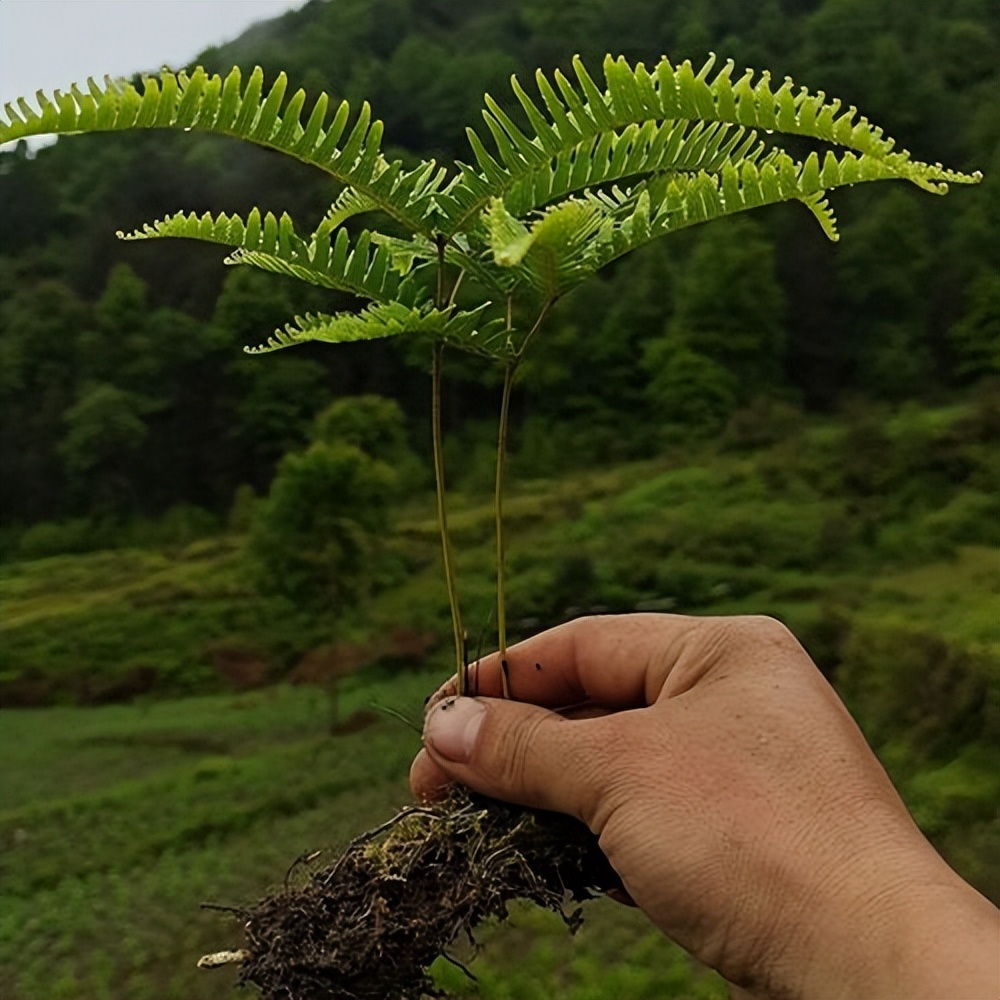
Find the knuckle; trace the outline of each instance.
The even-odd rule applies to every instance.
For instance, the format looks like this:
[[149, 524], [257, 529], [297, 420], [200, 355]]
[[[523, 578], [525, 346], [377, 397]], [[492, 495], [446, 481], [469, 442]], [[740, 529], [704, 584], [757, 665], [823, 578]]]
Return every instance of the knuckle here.
[[786, 625], [777, 619], [766, 615], [748, 615], [741, 618], [747, 631], [760, 639], [779, 644], [795, 643], [795, 638]]
[[610, 615], [594, 614], [575, 618], [556, 627], [564, 631], [570, 641], [570, 645], [573, 650], [584, 648], [593, 638], [601, 636], [606, 629], [609, 621], [615, 617]]
[[716, 619], [714, 626], [716, 630], [716, 643], [721, 652], [742, 651], [752, 644], [759, 647], [769, 647], [788, 651], [799, 648], [798, 641], [790, 630], [778, 619], [765, 615], [743, 615]]

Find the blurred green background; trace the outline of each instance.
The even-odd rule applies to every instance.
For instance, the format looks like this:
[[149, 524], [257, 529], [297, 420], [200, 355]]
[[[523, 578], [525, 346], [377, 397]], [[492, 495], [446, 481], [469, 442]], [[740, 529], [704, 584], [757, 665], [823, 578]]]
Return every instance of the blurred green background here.
[[[37, 152], [0, 152], [0, 751], [0, 993], [7, 999], [221, 997], [235, 975], [193, 968], [202, 952], [239, 944], [239, 926], [199, 902], [246, 903], [279, 884], [290, 861], [306, 849], [335, 848], [407, 802], [406, 771], [419, 738], [394, 712], [419, 723], [422, 701], [449, 670], [448, 619], [429, 474], [427, 359], [391, 343], [305, 347], [261, 359], [241, 354], [296, 311], [345, 307], [349, 300], [221, 264], [210, 249], [164, 242], [119, 244], [113, 234], [179, 209], [247, 212], [252, 205], [317, 219], [337, 192], [307, 170], [236, 142], [156, 133], [71, 138]], [[710, 50], [853, 102], [917, 157], [986, 174], [982, 184], [939, 200], [902, 186], [871, 185], [836, 198], [843, 242], [830, 246], [806, 213], [788, 206], [681, 234], [647, 249], [560, 303], [515, 395], [509, 514], [510, 621], [521, 636], [587, 612], [772, 613], [792, 627], [854, 712], [922, 827], [956, 868], [995, 901], [1000, 899], [1000, 614], [1000, 260], [1000, 23], [989, 0], [781, 0], [668, 3], [655, 0], [342, 0], [313, 2], [199, 58], [211, 71], [258, 64], [311, 91], [371, 101], [397, 156], [467, 157], [462, 125], [476, 122], [485, 89], [510, 109], [508, 75], [566, 66], [576, 51], [594, 68], [606, 51], [652, 63], [662, 54], [700, 64]], [[495, 997], [723, 997], [725, 989], [627, 909], [599, 900], [574, 939], [552, 915], [519, 909], [510, 927], [484, 930], [475, 984], [443, 962], [438, 979], [461, 995]], [[452, 360], [444, 405], [462, 605], [474, 653], [493, 644], [492, 470], [498, 385], [482, 385], [466, 361]]]

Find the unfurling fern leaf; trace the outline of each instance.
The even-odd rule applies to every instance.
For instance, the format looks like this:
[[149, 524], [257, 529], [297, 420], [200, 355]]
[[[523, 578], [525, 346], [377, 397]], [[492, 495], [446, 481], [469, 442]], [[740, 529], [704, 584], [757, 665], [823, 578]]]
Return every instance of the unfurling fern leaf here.
[[609, 224], [599, 204], [592, 200], [570, 199], [546, 211], [527, 228], [509, 213], [502, 199], [494, 199], [489, 214], [490, 241], [494, 260], [499, 266], [514, 269], [547, 300], [554, 300], [591, 274], [600, 265], [597, 253], [602, 241], [594, 239], [601, 227]]

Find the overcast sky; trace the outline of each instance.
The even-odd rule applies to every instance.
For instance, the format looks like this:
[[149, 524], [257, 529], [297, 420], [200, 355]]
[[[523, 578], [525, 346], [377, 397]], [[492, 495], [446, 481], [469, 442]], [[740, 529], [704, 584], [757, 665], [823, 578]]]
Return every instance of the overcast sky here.
[[0, 106], [19, 96], [32, 97], [36, 90], [66, 89], [72, 82], [84, 83], [88, 76], [127, 75], [138, 71], [157, 70], [163, 65], [181, 66], [211, 45], [232, 40], [255, 22], [275, 17], [287, 10], [301, 8], [307, 0], [0, 0]]

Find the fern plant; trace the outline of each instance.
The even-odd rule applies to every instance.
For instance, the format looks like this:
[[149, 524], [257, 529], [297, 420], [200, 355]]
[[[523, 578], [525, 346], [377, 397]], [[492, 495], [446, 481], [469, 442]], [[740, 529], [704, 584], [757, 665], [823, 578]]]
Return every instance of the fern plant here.
[[[557, 300], [611, 262], [659, 237], [693, 225], [778, 202], [798, 201], [813, 215], [829, 239], [838, 239], [828, 191], [877, 179], [907, 181], [933, 194], [945, 194], [950, 183], [974, 184], [980, 177], [915, 160], [853, 108], [785, 80], [774, 89], [769, 73], [735, 75], [731, 59], [718, 68], [713, 56], [697, 71], [688, 60], [676, 66], [665, 58], [651, 68], [608, 56], [599, 82], [574, 58], [571, 75], [535, 73], [535, 95], [512, 78], [512, 90], [523, 114], [520, 125], [488, 94], [480, 129], [468, 128], [471, 162], [442, 166], [427, 160], [409, 170], [381, 153], [382, 127], [365, 102], [358, 111], [321, 93], [310, 105], [302, 89], [289, 96], [285, 73], [267, 87], [259, 67], [245, 79], [237, 67], [223, 77], [202, 70], [146, 76], [138, 85], [115, 79], [37, 96], [37, 108], [22, 99], [7, 105], [0, 121], [0, 142], [36, 135], [156, 128], [203, 131], [240, 138], [310, 164], [342, 185], [342, 191], [321, 219], [302, 229], [286, 214], [202, 215], [179, 213], [145, 225], [123, 239], [178, 237], [220, 244], [228, 249], [227, 262], [294, 277], [321, 287], [349, 292], [368, 302], [361, 311], [296, 316], [249, 353], [264, 353], [308, 341], [343, 342], [395, 336], [422, 337], [431, 356], [432, 430], [438, 513], [460, 691], [466, 686], [462, 628], [448, 531], [440, 415], [442, 352], [448, 348], [474, 353], [503, 372], [496, 468], [497, 617], [501, 658], [505, 652], [503, 478], [511, 390], [520, 364]], [[799, 160], [776, 143], [781, 134], [815, 141], [816, 149]], [[356, 216], [388, 219], [387, 228], [357, 228]]]

